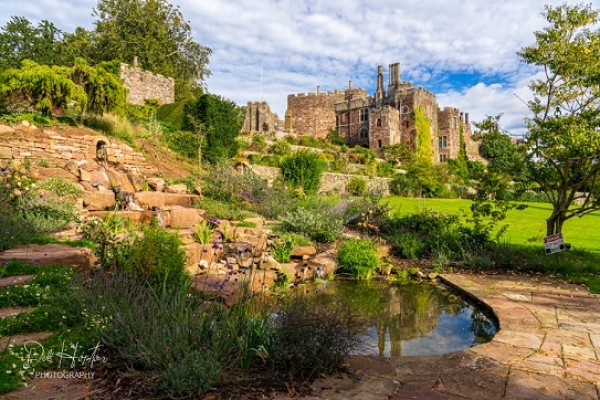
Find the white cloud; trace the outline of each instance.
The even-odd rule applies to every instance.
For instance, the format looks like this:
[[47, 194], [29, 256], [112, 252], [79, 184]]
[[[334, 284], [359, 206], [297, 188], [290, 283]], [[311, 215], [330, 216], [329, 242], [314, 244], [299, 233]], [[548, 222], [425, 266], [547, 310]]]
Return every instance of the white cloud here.
[[[213, 74], [206, 83], [210, 91], [232, 99], [240, 104], [261, 98], [260, 66], [263, 66], [263, 96], [282, 117], [285, 111], [287, 94], [315, 90], [318, 84], [325, 90], [346, 87], [348, 80], [353, 80], [355, 86], [374, 87], [377, 64], [386, 65], [398, 61], [402, 63], [402, 78], [436, 91], [441, 104], [455, 106], [471, 113], [472, 120], [480, 119], [486, 114], [504, 113], [503, 122], [508, 129], [520, 134], [527, 109], [512, 93], [527, 94], [526, 86], [531, 70], [525, 71], [515, 52], [533, 40], [533, 32], [546, 24], [540, 14], [544, 3], [559, 5], [565, 0], [506, 0], [502, 2], [451, 0], [297, 0], [171, 0], [191, 23], [196, 41], [213, 49], [210, 65]], [[4, 24], [11, 15], [22, 15], [34, 21], [45, 19], [53, 21], [62, 29], [72, 30], [77, 26], [92, 27], [94, 0], [34, 0], [12, 1], [0, 0], [3, 12], [0, 16], [0, 24]], [[486, 78], [467, 87], [455, 81], [452, 74], [467, 72]], [[502, 76], [497, 85], [489, 77]], [[593, 0], [593, 5], [598, 9], [600, 0]]]

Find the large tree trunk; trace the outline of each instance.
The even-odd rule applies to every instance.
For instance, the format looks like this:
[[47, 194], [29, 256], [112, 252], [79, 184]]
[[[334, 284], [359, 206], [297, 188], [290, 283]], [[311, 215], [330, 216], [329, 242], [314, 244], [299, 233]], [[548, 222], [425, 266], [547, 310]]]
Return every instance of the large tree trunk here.
[[546, 220], [547, 224], [547, 236], [558, 233], [562, 232], [562, 229], [565, 219], [563, 214], [559, 212], [553, 212], [553, 214]]

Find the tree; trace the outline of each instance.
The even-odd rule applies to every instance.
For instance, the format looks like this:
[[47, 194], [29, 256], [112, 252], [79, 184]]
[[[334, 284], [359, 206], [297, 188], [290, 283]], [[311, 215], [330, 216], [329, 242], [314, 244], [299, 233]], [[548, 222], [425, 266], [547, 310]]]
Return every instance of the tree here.
[[426, 116], [422, 106], [418, 106], [414, 112], [415, 123], [417, 136], [416, 141], [417, 160], [431, 164], [433, 160], [432, 133], [431, 135], [431, 123], [428, 117]]
[[62, 65], [62, 50], [61, 46], [63, 39], [64, 33], [56, 27], [53, 23], [46, 20], [41, 21], [36, 28], [29, 20], [23, 17], [13, 16], [10, 21], [0, 29], [0, 71], [10, 68], [20, 68], [21, 62], [27, 59], [34, 61], [39, 64], [52, 65]]
[[186, 104], [184, 111], [184, 116], [183, 129], [191, 131], [196, 130], [200, 123], [204, 128], [204, 132], [205, 140], [202, 141], [202, 150], [203, 158], [214, 164], [225, 159], [234, 157], [237, 154], [238, 146], [236, 139], [241, 129], [243, 121], [243, 115], [239, 108], [231, 101], [216, 95], [210, 94], [204, 94], [197, 99]]
[[495, 116], [487, 116], [483, 122], [475, 124], [481, 133], [478, 138], [480, 145], [479, 147], [480, 153], [488, 162], [487, 167], [488, 171], [495, 173], [503, 173], [511, 176], [513, 180], [522, 181], [524, 170], [524, 157], [523, 153], [516, 145], [511, 137], [501, 132], [499, 128], [499, 122], [501, 115]]
[[96, 114], [101, 114], [105, 112], [112, 111], [118, 114], [124, 112], [127, 101], [127, 90], [117, 75], [109, 72], [101, 65], [95, 67], [91, 66], [82, 58], [77, 58], [74, 65], [69, 72], [69, 76], [75, 84], [82, 86], [87, 96], [85, 112]]
[[528, 172], [530, 179], [537, 183], [553, 206], [553, 210], [547, 221], [547, 235], [561, 232], [564, 222], [576, 216], [580, 217], [600, 208], [597, 193], [600, 170], [600, 59], [600, 31], [591, 29], [598, 24], [598, 12], [589, 6], [569, 5], [565, 4], [557, 7], [547, 6], [544, 14], [549, 24], [543, 31], [535, 32], [536, 42], [522, 49], [518, 54], [525, 62], [542, 68], [543, 78], [532, 80], [530, 87], [535, 97], [527, 104], [534, 115], [528, 119]]
[[140, 67], [175, 79], [177, 98], [188, 98], [192, 95], [201, 93], [201, 83], [209, 73], [206, 67], [211, 50], [193, 41], [191, 28], [179, 9], [164, 0], [99, 0], [94, 12], [97, 19], [95, 23], [95, 39], [96, 61], [107, 61], [115, 59], [125, 62], [130, 62], [137, 56]]

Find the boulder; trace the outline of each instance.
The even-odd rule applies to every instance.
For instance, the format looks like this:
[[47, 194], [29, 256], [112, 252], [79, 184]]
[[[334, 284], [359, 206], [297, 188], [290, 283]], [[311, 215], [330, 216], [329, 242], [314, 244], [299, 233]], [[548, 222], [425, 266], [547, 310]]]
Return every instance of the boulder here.
[[208, 244], [200, 244], [195, 242], [184, 245], [184, 248], [186, 252], [186, 269], [192, 276], [203, 272], [207, 272], [210, 266], [211, 266], [219, 260], [222, 254], [222, 247], [218, 245]]
[[12, 148], [10, 147], [4, 146], [0, 146], [0, 159], [12, 159]]
[[167, 185], [164, 190], [164, 191], [168, 193], [183, 194], [187, 194], [187, 186], [184, 184], [173, 184], [171, 185]]
[[147, 178], [146, 181], [147, 182], [150, 189], [157, 192], [162, 192], [164, 188], [165, 184], [165, 183], [164, 179], [155, 177], [153, 178]]
[[133, 185], [126, 174], [112, 169], [107, 170], [108, 177], [110, 181], [112, 187], [118, 186], [121, 191], [134, 193], [136, 191]]
[[79, 169], [79, 180], [83, 182], [91, 182], [91, 177], [88, 171], [87, 171], [83, 169]]
[[170, 220], [170, 228], [186, 229], [191, 228], [201, 222], [202, 219], [196, 209], [190, 208], [174, 208], [169, 210]]
[[149, 225], [154, 218], [159, 218], [161, 212], [147, 211], [92, 211], [87, 214], [91, 217], [106, 218], [111, 216], [118, 215], [135, 224], [142, 224]]
[[48, 265], [56, 265], [80, 267], [84, 269], [90, 269], [94, 263], [96, 258], [91, 249], [58, 244], [53, 244], [39, 245], [30, 244], [19, 246], [4, 252], [0, 254], [0, 261], [19, 260], [33, 264]]
[[379, 245], [377, 248], [377, 253], [379, 258], [383, 258], [391, 256], [392, 252], [392, 247], [389, 245]]
[[191, 208], [194, 202], [198, 200], [200, 196], [185, 194], [180, 194], [157, 192], [138, 192], [134, 193], [134, 199], [136, 200], [137, 204], [146, 209], [155, 208], [162, 208], [172, 206], [179, 206], [187, 208]]
[[90, 211], [102, 211], [115, 208], [115, 194], [111, 191], [96, 191], [94, 192], [85, 192], [83, 199], [83, 205]]
[[0, 134], [6, 134], [15, 132], [15, 129], [11, 127], [6, 125], [0, 124]]
[[324, 276], [327, 276], [333, 273], [336, 269], [338, 265], [337, 260], [337, 254], [335, 250], [332, 249], [318, 254], [311, 260], [311, 264], [319, 270], [323, 272]]
[[291, 252], [291, 257], [296, 258], [304, 258], [307, 256], [311, 256], [317, 253], [315, 247], [311, 246], [298, 246]]
[[60, 177], [74, 182], [78, 180], [79, 175], [76, 175], [69, 171], [62, 168], [57, 168], [43, 167], [31, 166], [31, 176], [36, 179], [42, 180], [54, 177]]

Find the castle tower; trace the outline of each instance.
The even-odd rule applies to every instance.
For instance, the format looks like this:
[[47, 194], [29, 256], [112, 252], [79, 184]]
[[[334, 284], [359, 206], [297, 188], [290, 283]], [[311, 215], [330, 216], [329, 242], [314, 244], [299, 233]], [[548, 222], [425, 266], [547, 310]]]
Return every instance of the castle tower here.
[[383, 66], [378, 66], [377, 83], [377, 89], [375, 95], [376, 100], [380, 101], [384, 99], [385, 97], [385, 92], [383, 86]]

